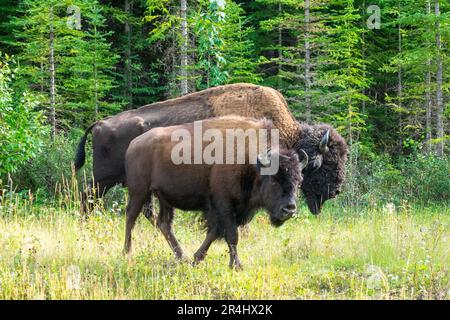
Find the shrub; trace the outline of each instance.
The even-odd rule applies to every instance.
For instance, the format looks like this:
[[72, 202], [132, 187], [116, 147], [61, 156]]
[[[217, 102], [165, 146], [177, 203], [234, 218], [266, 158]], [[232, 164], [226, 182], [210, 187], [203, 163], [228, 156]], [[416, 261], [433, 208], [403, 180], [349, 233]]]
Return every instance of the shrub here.
[[41, 122], [42, 117], [41, 113], [34, 110], [39, 103], [39, 97], [26, 92], [14, 94], [11, 88], [11, 83], [14, 78], [16, 70], [11, 67], [15, 62], [6, 55], [4, 56], [0, 53], [0, 180], [9, 174], [15, 172], [17, 168], [28, 160], [36, 155], [42, 144], [41, 139], [46, 131]]
[[49, 196], [53, 196], [57, 187], [62, 185], [66, 181], [71, 181], [73, 172], [72, 168], [75, 148], [78, 141], [78, 137], [81, 135], [81, 131], [76, 130], [68, 133], [61, 133], [55, 136], [54, 142], [49, 138], [45, 139], [42, 148], [36, 153], [34, 157], [22, 165], [18, 167], [17, 171], [12, 177], [15, 188], [19, 190], [26, 190], [30, 189], [34, 192], [39, 192]]
[[390, 159], [389, 155], [381, 155], [369, 160], [363, 159], [357, 159], [356, 151], [352, 150], [351, 155], [347, 169], [347, 179], [344, 187], [344, 191], [340, 196], [336, 198], [337, 202], [344, 206], [363, 205], [391, 202], [398, 204], [403, 200], [425, 204], [432, 202], [450, 202], [450, 159], [447, 157], [440, 158], [432, 155], [428, 156], [419, 154], [414, 154], [394, 160]]

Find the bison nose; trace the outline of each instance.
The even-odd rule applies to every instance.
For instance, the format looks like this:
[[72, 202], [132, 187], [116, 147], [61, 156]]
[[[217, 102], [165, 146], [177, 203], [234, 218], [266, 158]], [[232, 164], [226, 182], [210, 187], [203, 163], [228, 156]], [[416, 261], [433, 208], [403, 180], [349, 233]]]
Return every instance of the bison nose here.
[[294, 202], [292, 202], [283, 207], [282, 211], [286, 216], [290, 216], [294, 214], [296, 211], [296, 203]]

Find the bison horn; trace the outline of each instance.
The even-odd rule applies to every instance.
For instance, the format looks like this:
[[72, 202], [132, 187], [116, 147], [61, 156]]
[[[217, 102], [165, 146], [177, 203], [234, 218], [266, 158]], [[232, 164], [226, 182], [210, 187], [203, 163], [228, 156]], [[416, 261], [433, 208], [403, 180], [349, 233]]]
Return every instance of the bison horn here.
[[301, 170], [302, 170], [308, 165], [309, 161], [309, 159], [307, 153], [302, 149], [300, 149], [300, 152], [303, 153], [303, 158], [300, 164]]
[[324, 154], [328, 152], [328, 147], [327, 145], [329, 140], [330, 130], [328, 129], [322, 138], [319, 145], [319, 149], [321, 154]]
[[270, 157], [269, 153], [264, 153], [266, 154], [258, 154], [257, 159], [258, 163], [263, 167], [269, 167], [271, 163]]

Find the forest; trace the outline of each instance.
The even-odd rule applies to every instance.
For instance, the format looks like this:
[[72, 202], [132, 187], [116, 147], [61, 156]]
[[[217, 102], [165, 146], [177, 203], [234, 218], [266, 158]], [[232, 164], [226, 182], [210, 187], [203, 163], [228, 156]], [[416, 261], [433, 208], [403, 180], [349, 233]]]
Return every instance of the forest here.
[[[147, 299], [312, 298], [449, 299], [450, 181], [450, 3], [446, 0], [125, 0], [0, 0], [0, 249], [0, 299], [143, 298]], [[299, 205], [300, 214], [284, 229], [269, 230], [267, 219], [258, 214], [242, 249], [248, 267], [236, 276], [222, 266], [224, 247], [211, 254], [212, 260], [197, 268], [174, 262], [156, 229], [144, 221], [136, 227], [137, 252], [130, 263], [121, 254], [126, 190], [118, 186], [103, 200], [95, 203], [92, 218], [79, 224], [80, 194], [92, 174], [92, 149], [88, 143], [88, 165], [78, 174], [73, 167], [76, 146], [85, 129], [98, 120], [124, 111], [221, 85], [234, 83], [250, 83], [274, 88], [283, 94], [293, 115], [299, 122], [331, 124], [345, 139], [350, 148], [344, 192], [326, 205], [319, 219], [311, 216], [303, 203]], [[190, 251], [200, 241], [202, 228], [192, 218], [180, 216], [175, 228]], [[263, 257], [251, 257], [255, 248], [262, 252], [268, 244], [274, 244]]]

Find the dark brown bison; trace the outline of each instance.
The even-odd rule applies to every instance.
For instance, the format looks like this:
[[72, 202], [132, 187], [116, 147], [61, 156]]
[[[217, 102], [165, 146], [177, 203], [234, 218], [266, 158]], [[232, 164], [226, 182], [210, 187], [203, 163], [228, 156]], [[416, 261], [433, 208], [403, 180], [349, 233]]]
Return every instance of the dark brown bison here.
[[[202, 211], [207, 224], [207, 237], [194, 256], [196, 263], [202, 260], [212, 242], [218, 238], [224, 237], [230, 249], [230, 267], [241, 267], [237, 252], [238, 236], [237, 227], [249, 223], [257, 209], [263, 208], [269, 212], [271, 224], [280, 226], [295, 213], [297, 189], [302, 180], [301, 172], [308, 162], [306, 153], [302, 152], [303, 158], [301, 163], [295, 151], [282, 150], [260, 160], [250, 163], [250, 154], [248, 144], [245, 151], [247, 160], [242, 164], [199, 163], [195, 164], [184, 163], [174, 164], [173, 151], [179, 142], [171, 140], [175, 131], [186, 130], [191, 138], [194, 134], [194, 124], [189, 124], [153, 129], [134, 139], [127, 150], [125, 159], [126, 179], [129, 195], [126, 213], [126, 231], [124, 251], [128, 253], [131, 249], [131, 231], [144, 204], [154, 193], [159, 200], [160, 210], [157, 220], [157, 225], [165, 237], [177, 258], [183, 258], [183, 252], [172, 230], [172, 221], [175, 209]], [[234, 117], [206, 119], [202, 122], [204, 130], [217, 129], [225, 135], [225, 129], [237, 128], [258, 130], [271, 128], [271, 122], [266, 120], [258, 120]], [[279, 168], [274, 175], [261, 175], [261, 168], [269, 166], [271, 159], [275, 156], [279, 157]], [[206, 150], [204, 141], [202, 141], [202, 150]], [[223, 156], [229, 150], [222, 150]], [[192, 153], [196, 149], [192, 145]], [[195, 157], [190, 155], [190, 159]]]
[[[301, 148], [305, 150], [311, 160], [310, 164], [304, 171], [305, 182], [302, 187], [310, 209], [314, 214], [318, 214], [325, 200], [332, 198], [338, 194], [345, 178], [345, 164], [347, 157], [347, 146], [343, 138], [331, 127], [327, 125], [316, 125], [312, 126], [298, 123], [289, 111], [286, 101], [279, 92], [271, 88], [249, 84], [231, 84], [212, 88], [177, 98], [144, 106], [138, 109], [123, 112], [96, 122], [87, 129], [79, 144], [74, 165], [77, 170], [83, 166], [85, 158], [85, 145], [88, 134], [92, 130], [93, 152], [93, 174], [94, 180], [83, 197], [83, 209], [86, 209], [86, 199], [91, 193], [92, 185], [96, 186], [97, 196], [101, 197], [115, 184], [124, 183], [125, 175], [124, 159], [126, 151], [131, 140], [152, 128], [176, 125], [209, 118], [231, 114], [256, 118], [267, 118], [272, 120], [275, 127], [280, 130], [280, 138], [283, 146], [287, 148], [294, 148], [298, 153]], [[146, 217], [150, 216], [150, 210], [146, 210]]]
[[334, 198], [341, 192], [341, 188], [345, 180], [345, 165], [347, 160], [348, 150], [347, 144], [337, 131], [327, 124], [321, 124], [312, 126], [302, 123], [300, 126], [301, 137], [294, 145], [295, 150], [305, 150], [310, 158], [310, 163], [304, 171], [304, 179], [301, 187], [310, 211], [315, 215], [320, 213], [323, 204], [326, 200]]

